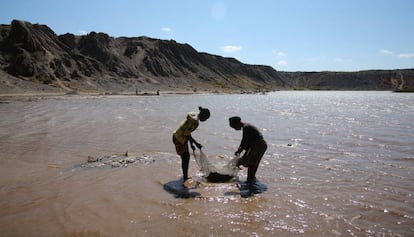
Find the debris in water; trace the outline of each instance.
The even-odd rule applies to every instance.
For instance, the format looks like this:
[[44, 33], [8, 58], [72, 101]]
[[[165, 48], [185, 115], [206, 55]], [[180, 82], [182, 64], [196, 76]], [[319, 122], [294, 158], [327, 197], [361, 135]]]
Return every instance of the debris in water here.
[[122, 154], [118, 154], [108, 155], [100, 157], [88, 156], [87, 158], [87, 162], [80, 164], [80, 167], [85, 168], [110, 168], [127, 167], [136, 164], [150, 164], [155, 162], [155, 160], [151, 157], [147, 156], [144, 154], [140, 155], [136, 155], [128, 154], [128, 152]]

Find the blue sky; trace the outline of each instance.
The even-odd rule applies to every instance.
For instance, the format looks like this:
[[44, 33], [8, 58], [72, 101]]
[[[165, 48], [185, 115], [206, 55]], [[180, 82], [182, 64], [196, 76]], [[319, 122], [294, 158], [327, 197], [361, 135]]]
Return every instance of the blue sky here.
[[414, 0], [259, 0], [255, 1], [235, 0], [219, 0], [215, 1], [201, 0], [134, 0], [119, 0], [115, 1], [99, 0], [73, 0], [69, 1], [43, 0], [5, 0], [1, 2], [0, 15], [0, 24], [10, 24], [12, 18], [47, 25], [57, 34], [71, 33], [79, 35], [92, 31], [103, 32], [115, 37], [124, 36], [132, 37], [143, 36], [162, 39], [172, 39], [180, 43], [188, 43], [198, 51], [228, 57], [233, 57], [244, 63], [269, 65], [279, 71], [354, 71], [372, 69], [391, 69], [414, 68]]

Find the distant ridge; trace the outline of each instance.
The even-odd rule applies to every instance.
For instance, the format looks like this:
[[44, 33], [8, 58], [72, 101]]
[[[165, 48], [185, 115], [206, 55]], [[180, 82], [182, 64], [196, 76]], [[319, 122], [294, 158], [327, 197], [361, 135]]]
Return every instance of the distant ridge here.
[[278, 72], [284, 80], [290, 82], [295, 89], [316, 90], [376, 90], [409, 91], [414, 88], [414, 69], [401, 69], [397, 70], [370, 70], [354, 72]]
[[138, 90], [204, 90], [228, 92], [235, 91], [251, 91], [297, 89], [370, 90], [402, 90], [414, 88], [414, 69], [365, 71], [359, 72], [280, 72], [269, 66], [244, 64], [233, 58], [226, 58], [211, 54], [198, 52], [188, 44], [183, 44], [170, 40], [162, 40], [145, 37], [121, 37], [115, 38], [103, 33], [92, 32], [81, 36], [70, 34], [56, 35], [47, 25], [41, 25], [19, 20], [13, 20], [10, 25], [0, 25], [0, 93], [7, 93], [41, 91], [85, 92], [130, 92]]

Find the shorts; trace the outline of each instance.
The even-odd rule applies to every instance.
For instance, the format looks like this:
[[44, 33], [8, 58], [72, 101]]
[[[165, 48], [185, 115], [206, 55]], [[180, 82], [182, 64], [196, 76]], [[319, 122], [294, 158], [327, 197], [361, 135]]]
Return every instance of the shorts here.
[[179, 155], [181, 155], [187, 152], [188, 152], [188, 143], [187, 141], [183, 144], [178, 141], [174, 136], [173, 134], [172, 139], [172, 140], [175, 146], [176, 152]]

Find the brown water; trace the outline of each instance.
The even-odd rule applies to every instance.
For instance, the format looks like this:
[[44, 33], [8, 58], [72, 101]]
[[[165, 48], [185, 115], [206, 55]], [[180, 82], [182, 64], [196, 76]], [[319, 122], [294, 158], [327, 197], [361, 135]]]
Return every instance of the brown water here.
[[[386, 92], [277, 92], [266, 95], [164, 95], [157, 97], [61, 97], [28, 101], [16, 101], [0, 104], [0, 236], [293, 236], [414, 236], [414, 94], [401, 94]], [[227, 117], [238, 115], [261, 129], [269, 146], [257, 174], [260, 181], [268, 186], [267, 192], [244, 199], [235, 193], [226, 196], [230, 184], [206, 185], [200, 198], [178, 199], [163, 189], [162, 184], [181, 177], [180, 160], [175, 154], [170, 134], [189, 111], [196, 110], [199, 105], [209, 107], [213, 115], [192, 134], [204, 147], [204, 151], [212, 159], [226, 159], [234, 153], [241, 139], [241, 132], [229, 128]], [[155, 162], [117, 168], [82, 168], [78, 166], [87, 160], [88, 155], [97, 156], [126, 152], [142, 154], [151, 157]], [[193, 158], [190, 164], [190, 175], [196, 175], [198, 170]], [[238, 173], [241, 180], [246, 179], [246, 169]]]

